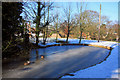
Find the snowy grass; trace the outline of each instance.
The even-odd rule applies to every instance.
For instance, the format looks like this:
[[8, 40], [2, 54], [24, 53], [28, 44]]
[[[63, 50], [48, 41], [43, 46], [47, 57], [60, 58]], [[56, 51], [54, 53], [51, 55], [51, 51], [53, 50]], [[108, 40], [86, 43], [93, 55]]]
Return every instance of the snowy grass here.
[[[117, 42], [105, 41], [100, 41], [98, 44], [97, 40], [82, 40], [81, 43], [83, 44], [87, 44], [98, 45], [111, 47], [114, 49], [111, 51], [111, 55], [106, 59], [107, 60], [103, 62], [100, 64], [95, 65], [97, 66], [90, 67], [86, 69], [77, 71], [77, 72], [71, 74], [74, 74], [74, 76], [64, 76], [61, 78], [118, 78], [118, 74], [120, 74], [120, 71], [117, 71], [120, 70], [120, 69], [118, 69], [118, 52], [119, 48], [118, 50], [118, 45], [120, 45], [120, 43], [118, 44]], [[44, 46], [56, 44], [61, 44], [59, 43], [54, 42], [54, 39], [48, 38], [47, 41], [46, 45], [44, 45], [40, 43], [39, 44], [40, 46]], [[69, 39], [69, 43], [79, 43], [79, 39]], [[67, 39], [62, 38], [57, 40], [61, 40], [65, 41]], [[33, 44], [34, 43], [36, 42], [31, 40]], [[40, 38], [39, 40], [41, 41], [42, 39]]]

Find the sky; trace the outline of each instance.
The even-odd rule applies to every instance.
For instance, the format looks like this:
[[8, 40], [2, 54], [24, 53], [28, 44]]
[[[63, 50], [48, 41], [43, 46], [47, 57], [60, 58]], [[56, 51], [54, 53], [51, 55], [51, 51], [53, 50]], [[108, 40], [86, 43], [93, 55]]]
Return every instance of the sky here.
[[[114, 20], [112, 21], [118, 20], [118, 3], [116, 2], [101, 2], [101, 15], [108, 16], [110, 20]], [[100, 5], [99, 7], [100, 3], [98, 2], [90, 2], [89, 4], [88, 2], [88, 7], [89, 5], [88, 9], [94, 10], [98, 12], [99, 12], [99, 9]]]
[[[100, 3], [101, 5], [101, 15], [106, 16], [110, 19], [109, 20], [115, 21], [116, 19], [118, 22], [118, 2], [86, 2], [83, 4], [87, 4], [86, 10], [91, 10], [99, 12], [100, 10]], [[57, 7], [58, 6], [62, 7], [61, 11], [62, 11], [64, 6], [65, 8], [68, 3], [66, 2], [56, 2], [54, 3]], [[76, 13], [77, 12], [76, 8], [77, 10], [76, 2], [70, 2], [70, 4], [72, 7], [72, 13]]]
[[[100, 3], [101, 5], [101, 15], [103, 16], [107, 16], [109, 20], [114, 21], [118, 21], [118, 2], [84, 2], [84, 5], [88, 4], [87, 5], [86, 10], [90, 10], [97, 11], [99, 14], [100, 8]], [[75, 13], [79, 13], [77, 11], [77, 7], [76, 3], [78, 2], [68, 2], [70, 3], [66, 2], [54, 2], [54, 6], [58, 7], [52, 11], [51, 10], [52, 14], [56, 14], [56, 11], [59, 15], [61, 21], [62, 19], [64, 22], [64, 18], [67, 17], [65, 15], [64, 8], [68, 7], [69, 3], [71, 5], [72, 11], [72, 15], [73, 17]]]

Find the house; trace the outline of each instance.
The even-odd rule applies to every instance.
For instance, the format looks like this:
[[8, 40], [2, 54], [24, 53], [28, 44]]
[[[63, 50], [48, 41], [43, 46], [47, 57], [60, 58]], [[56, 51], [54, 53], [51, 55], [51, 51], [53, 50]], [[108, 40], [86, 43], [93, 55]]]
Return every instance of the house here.
[[60, 34], [53, 33], [50, 37], [51, 38], [57, 38], [55, 37], [60, 38], [61, 38]]

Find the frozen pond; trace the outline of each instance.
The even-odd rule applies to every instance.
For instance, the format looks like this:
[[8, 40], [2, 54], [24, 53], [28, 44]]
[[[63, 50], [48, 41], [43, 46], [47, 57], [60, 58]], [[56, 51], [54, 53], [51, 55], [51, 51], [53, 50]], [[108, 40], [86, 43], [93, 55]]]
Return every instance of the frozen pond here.
[[[84, 69], [90, 67], [99, 63], [105, 60], [106, 58], [109, 54], [110, 50], [109, 50], [102, 48], [87, 46], [81, 46], [77, 45], [71, 46], [73, 45], [69, 45], [67, 46], [56, 46], [45, 48], [35, 49], [31, 50], [30, 54], [29, 55], [29, 61], [34, 62], [33, 64], [25, 66], [22, 66], [15, 69], [9, 70], [5, 75], [4, 73], [3, 77], [12, 78], [57, 78], [64, 75], [64, 74], [73, 72], [75, 71]], [[41, 58], [41, 56], [44, 56], [44, 58]]]
[[82, 46], [78, 45], [72, 46], [74, 45], [65, 45], [63, 46], [54, 46], [45, 48], [33, 49], [31, 50], [30, 54], [29, 58], [30, 56], [29, 60], [31, 61], [35, 61], [40, 59], [41, 57], [41, 55], [47, 58], [48, 56], [58, 53], [56, 54], [61, 54], [66, 51], [75, 49], [79, 49], [83, 47], [88, 47], [86, 46]]

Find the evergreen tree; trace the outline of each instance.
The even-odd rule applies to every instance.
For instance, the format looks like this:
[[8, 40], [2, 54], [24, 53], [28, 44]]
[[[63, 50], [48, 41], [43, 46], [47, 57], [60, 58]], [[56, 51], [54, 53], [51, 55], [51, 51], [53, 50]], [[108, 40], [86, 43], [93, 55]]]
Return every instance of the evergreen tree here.
[[22, 3], [20, 2], [3, 2], [2, 5], [2, 47], [3, 51], [7, 49], [10, 44], [15, 41], [15, 34], [14, 36], [15, 32], [19, 31], [20, 24], [22, 16], [21, 18], [20, 14], [22, 13]]

